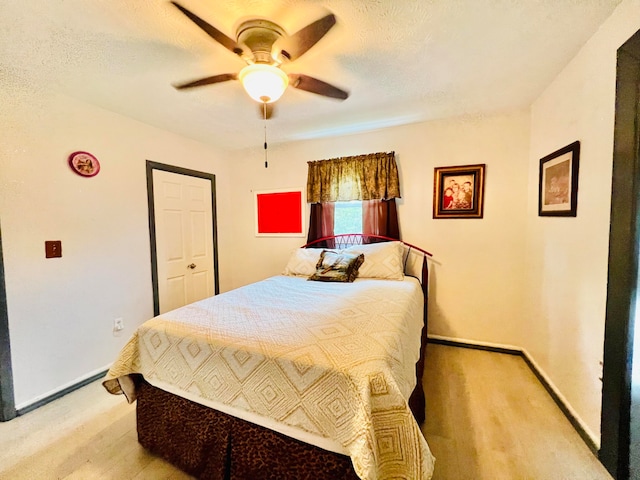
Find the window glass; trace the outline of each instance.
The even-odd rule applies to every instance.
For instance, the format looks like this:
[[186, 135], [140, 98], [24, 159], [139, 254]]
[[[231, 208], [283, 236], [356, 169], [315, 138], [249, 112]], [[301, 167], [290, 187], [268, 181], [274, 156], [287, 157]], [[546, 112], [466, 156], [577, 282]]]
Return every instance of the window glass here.
[[335, 202], [334, 227], [334, 234], [336, 235], [350, 233], [362, 233], [362, 202], [358, 200], [354, 201], [346, 202]]

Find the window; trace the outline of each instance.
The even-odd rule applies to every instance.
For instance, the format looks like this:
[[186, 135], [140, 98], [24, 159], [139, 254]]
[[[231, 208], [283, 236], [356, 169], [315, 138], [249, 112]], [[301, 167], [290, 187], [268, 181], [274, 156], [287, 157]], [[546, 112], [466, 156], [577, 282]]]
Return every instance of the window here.
[[353, 201], [343, 202], [335, 202], [334, 225], [334, 234], [336, 235], [350, 233], [362, 233], [362, 201], [358, 200]]
[[311, 203], [308, 239], [309, 242], [325, 237], [347, 233], [362, 233], [399, 238], [399, 232], [396, 207], [396, 198], [400, 198], [399, 180], [394, 152], [386, 153], [379, 153], [314, 161], [308, 162], [307, 203]]

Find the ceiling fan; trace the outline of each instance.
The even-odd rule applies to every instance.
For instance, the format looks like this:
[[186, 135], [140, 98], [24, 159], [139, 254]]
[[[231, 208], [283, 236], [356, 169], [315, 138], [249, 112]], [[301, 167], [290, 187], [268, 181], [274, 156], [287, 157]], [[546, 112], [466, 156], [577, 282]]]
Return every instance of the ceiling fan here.
[[280, 67], [283, 63], [296, 60], [317, 43], [336, 23], [334, 14], [329, 14], [308, 25], [291, 36], [275, 23], [264, 19], [252, 19], [239, 24], [235, 41], [181, 5], [172, 1], [171, 3], [213, 39], [244, 60], [247, 64], [240, 72], [220, 74], [177, 85], [175, 89], [182, 90], [234, 80], [239, 80], [249, 95], [260, 104], [260, 116], [268, 120], [273, 114], [273, 102], [279, 99], [289, 85], [295, 88], [335, 99], [344, 100], [349, 96], [348, 92], [316, 78], [302, 74], [287, 74]]

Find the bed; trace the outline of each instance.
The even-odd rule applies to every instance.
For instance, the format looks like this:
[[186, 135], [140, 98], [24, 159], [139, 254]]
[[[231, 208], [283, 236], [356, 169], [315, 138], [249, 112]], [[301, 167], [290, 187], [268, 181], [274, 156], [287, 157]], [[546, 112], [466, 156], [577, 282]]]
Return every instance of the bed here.
[[[427, 252], [402, 242], [374, 243], [384, 237], [347, 235], [326, 238], [293, 252], [283, 274], [163, 314], [144, 323], [125, 346], [102, 383], [110, 393], [124, 394], [129, 402], [136, 401], [139, 443], [191, 475], [207, 479], [384, 479], [388, 478], [427, 479], [432, 476], [434, 460], [419, 427], [425, 412], [422, 378], [426, 332]], [[309, 281], [309, 277], [333, 274], [323, 267], [330, 258], [355, 259], [357, 274], [352, 282]]]

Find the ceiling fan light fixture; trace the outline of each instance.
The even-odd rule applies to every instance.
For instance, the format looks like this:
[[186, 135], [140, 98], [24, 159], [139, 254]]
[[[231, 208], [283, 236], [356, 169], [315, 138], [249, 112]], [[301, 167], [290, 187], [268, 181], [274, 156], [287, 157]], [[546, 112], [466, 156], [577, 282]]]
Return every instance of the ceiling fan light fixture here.
[[239, 73], [238, 77], [248, 95], [257, 102], [266, 103], [271, 103], [277, 101], [283, 94], [288, 85], [289, 81], [287, 74], [279, 68], [268, 64], [252, 64], [243, 68]]

